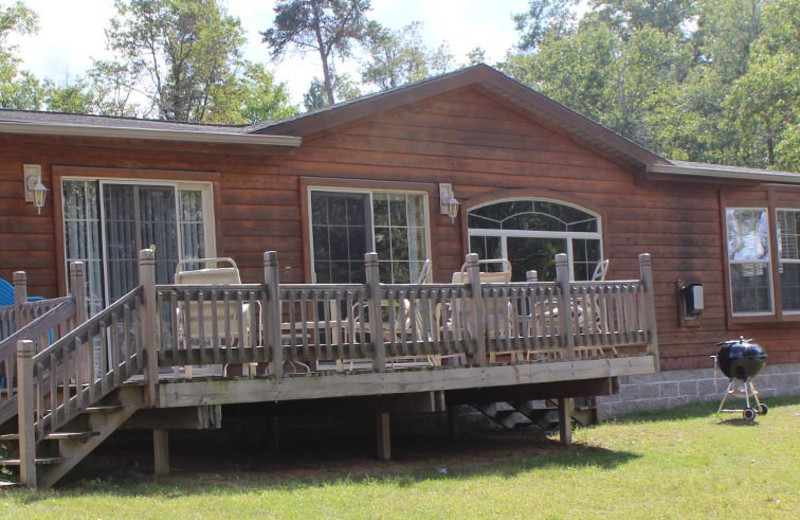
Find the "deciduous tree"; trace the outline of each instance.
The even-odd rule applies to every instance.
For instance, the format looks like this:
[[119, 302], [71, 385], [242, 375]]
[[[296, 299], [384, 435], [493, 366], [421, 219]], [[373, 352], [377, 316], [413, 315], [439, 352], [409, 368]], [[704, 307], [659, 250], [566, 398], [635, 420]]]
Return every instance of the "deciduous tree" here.
[[206, 121], [211, 104], [213, 89], [229, 80], [241, 62], [240, 47], [244, 41], [242, 28], [238, 19], [228, 15], [224, 8], [215, 0], [115, 0], [117, 13], [106, 33], [109, 47], [115, 51], [129, 73], [145, 82], [144, 87], [160, 117], [164, 119], [197, 122]]
[[415, 21], [399, 30], [393, 30], [383, 27], [376, 27], [371, 33], [367, 49], [369, 58], [362, 68], [362, 79], [365, 83], [374, 85], [383, 90], [394, 88], [404, 84], [420, 81], [432, 75], [443, 73], [452, 68], [454, 60], [445, 43], [431, 51], [424, 45], [420, 31], [423, 23]]
[[17, 2], [9, 6], [0, 5], [0, 107], [5, 108], [30, 109], [37, 108], [40, 101], [40, 83], [34, 76], [26, 72], [21, 72], [18, 68], [20, 61], [17, 55], [17, 46], [9, 44], [9, 37], [14, 34], [30, 34], [37, 31], [37, 15], [18, 0]]

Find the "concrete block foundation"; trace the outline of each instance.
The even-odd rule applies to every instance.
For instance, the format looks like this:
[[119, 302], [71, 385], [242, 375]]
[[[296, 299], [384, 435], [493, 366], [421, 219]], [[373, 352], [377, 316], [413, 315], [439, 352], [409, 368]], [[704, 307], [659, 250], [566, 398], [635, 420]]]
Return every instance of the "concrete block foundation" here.
[[[720, 373], [715, 374], [713, 367], [702, 369], [666, 371], [651, 375], [620, 377], [619, 394], [597, 397], [598, 413], [600, 420], [606, 420], [629, 413], [668, 408], [698, 402], [720, 402], [729, 381]], [[767, 365], [755, 379], [754, 383], [762, 399], [778, 396], [800, 396], [800, 363]]]

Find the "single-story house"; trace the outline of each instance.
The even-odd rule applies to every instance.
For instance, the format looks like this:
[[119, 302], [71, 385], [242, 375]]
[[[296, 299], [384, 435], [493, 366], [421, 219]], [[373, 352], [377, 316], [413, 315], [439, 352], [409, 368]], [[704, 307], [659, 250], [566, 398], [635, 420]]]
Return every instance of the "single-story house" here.
[[[136, 251], [156, 245], [156, 283], [171, 283], [177, 260], [187, 257], [231, 257], [238, 263], [244, 283], [263, 280], [263, 251], [279, 252], [282, 282], [363, 283], [364, 253], [377, 251], [381, 282], [400, 283], [417, 279], [426, 259], [432, 260], [434, 281], [449, 282], [470, 251], [482, 258], [508, 258], [514, 281], [525, 281], [527, 271], [536, 270], [540, 281], [555, 278], [554, 254], [566, 253], [572, 278], [589, 280], [600, 260], [609, 259], [609, 279], [637, 279], [640, 253], [651, 253], [661, 373], [622, 378], [618, 394], [601, 398], [604, 415], [716, 397], [711, 359], [718, 341], [744, 336], [753, 338], [769, 352], [768, 366], [759, 378], [761, 394], [800, 392], [800, 175], [794, 173], [673, 161], [644, 148], [483, 64], [283, 120], [249, 126], [219, 126], [69, 114], [0, 110], [0, 277], [10, 280], [14, 271], [27, 271], [28, 294], [51, 298], [68, 292], [69, 262], [85, 262], [89, 313], [98, 312], [137, 284]], [[40, 213], [26, 198], [39, 178], [49, 192]], [[703, 291], [684, 290], [699, 283]]]

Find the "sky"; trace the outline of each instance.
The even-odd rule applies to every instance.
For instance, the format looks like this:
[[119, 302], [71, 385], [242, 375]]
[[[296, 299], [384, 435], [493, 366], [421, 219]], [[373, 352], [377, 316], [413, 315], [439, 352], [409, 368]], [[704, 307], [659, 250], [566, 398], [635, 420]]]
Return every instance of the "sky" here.
[[[476, 47], [484, 48], [488, 64], [499, 62], [518, 39], [511, 16], [526, 10], [528, 0], [372, 0], [371, 18], [393, 29], [399, 29], [415, 20], [423, 23], [423, 38], [427, 46], [432, 49], [447, 41], [457, 64], [465, 63], [468, 52]], [[61, 84], [69, 77], [83, 74], [91, 64], [91, 58], [107, 58], [104, 31], [114, 13], [113, 0], [22, 0], [39, 15], [39, 30], [37, 34], [16, 39], [19, 54], [23, 61], [21, 68], [32, 72], [38, 77], [50, 77]], [[274, 15], [274, 0], [221, 0], [231, 14], [240, 18], [248, 40], [244, 50], [245, 58], [255, 62], [269, 63], [268, 51], [259, 34], [270, 26]], [[268, 66], [278, 80], [287, 83], [293, 103], [301, 105], [303, 96], [314, 76], [322, 76], [318, 57], [310, 55], [289, 55], [278, 63]], [[353, 73], [358, 65], [352, 61], [347, 68], [338, 70]]]

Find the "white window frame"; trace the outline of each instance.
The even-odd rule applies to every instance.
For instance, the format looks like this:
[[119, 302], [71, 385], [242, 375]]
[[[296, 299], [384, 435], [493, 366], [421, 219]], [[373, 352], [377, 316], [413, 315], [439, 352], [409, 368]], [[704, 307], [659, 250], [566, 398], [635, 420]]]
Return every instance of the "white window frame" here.
[[[63, 197], [64, 183], [72, 181], [85, 182], [96, 182], [98, 186], [97, 194], [98, 198], [98, 217], [100, 221], [100, 234], [103, 276], [103, 296], [106, 303], [110, 300], [109, 292], [108, 275], [107, 235], [106, 228], [105, 209], [102, 203], [104, 185], [133, 185], [173, 187], [175, 192], [176, 215], [178, 220], [177, 233], [179, 259], [184, 258], [182, 229], [180, 217], [180, 190], [192, 190], [202, 192], [203, 206], [203, 213], [204, 245], [207, 257], [216, 257], [216, 235], [213, 196], [213, 183], [202, 181], [179, 181], [164, 179], [147, 179], [104, 177], [64, 176], [61, 180], [61, 186], [58, 196]], [[63, 254], [65, 263], [69, 263], [66, 247], [66, 232], [64, 218], [62, 213], [61, 223], [65, 238]], [[66, 265], [67, 273], [70, 266]]]
[[[782, 273], [782, 266], [785, 264], [800, 264], [800, 251], [798, 251], [798, 258], [788, 258], [784, 259], [781, 255], [782, 250], [781, 245], [781, 232], [779, 214], [782, 212], [795, 213], [800, 215], [800, 208], [776, 208], [776, 229], [775, 231], [777, 238], [776, 242], [778, 249], [775, 254], [778, 262], [779, 274]], [[781, 313], [787, 315], [800, 315], [800, 309], [790, 309], [788, 310], [783, 307], [783, 301], [780, 302]], [[775, 282], [780, 284], [781, 290], [783, 293], [784, 288], [779, 277]], [[800, 247], [800, 240], [798, 240], [798, 244]]]
[[[728, 268], [728, 282], [730, 289], [730, 304], [731, 316], [736, 318], [745, 317], [749, 317], [772, 316], [776, 314], [777, 304], [775, 298], [775, 281], [773, 275], [773, 267], [772, 263], [775, 252], [772, 246], [772, 235], [771, 226], [769, 221], [770, 215], [770, 210], [769, 206], [726, 206], [724, 210], [725, 218], [724, 226], [725, 232], [725, 252]], [[767, 218], [767, 224], [766, 228], [767, 236], [767, 259], [749, 259], [735, 260], [731, 258], [728, 240], [728, 211], [763, 211]], [[766, 311], [740, 312], [736, 312], [734, 308], [734, 288], [732, 276], [732, 266], [745, 264], [765, 264], [768, 273], [769, 295], [770, 310]]]
[[526, 238], [543, 238], [564, 239], [567, 245], [567, 250], [570, 279], [574, 281], [574, 260], [572, 239], [587, 239], [600, 241], [600, 259], [604, 259], [603, 246], [602, 218], [598, 213], [578, 205], [555, 199], [532, 197], [510, 197], [495, 200], [472, 207], [467, 210], [467, 215], [472, 211], [488, 206], [506, 202], [521, 201], [537, 201], [553, 203], [577, 209], [591, 215], [597, 219], [597, 232], [591, 232], [508, 230], [473, 228], [468, 228], [468, 241], [474, 236], [484, 236], [499, 237], [501, 241], [501, 251], [504, 258], [508, 258], [507, 243], [507, 237]]
[[421, 195], [423, 199], [423, 225], [425, 232], [425, 244], [427, 257], [431, 256], [431, 240], [428, 192], [420, 190], [382, 189], [356, 188], [309, 185], [306, 191], [308, 214], [308, 220], [307, 224], [310, 249], [310, 272], [312, 283], [317, 283], [314, 254], [315, 248], [313, 236], [312, 192], [322, 192], [345, 193], [363, 195], [367, 195], [370, 215], [369, 229], [372, 251], [376, 251], [375, 237], [374, 194], [379, 193], [410, 195]]

